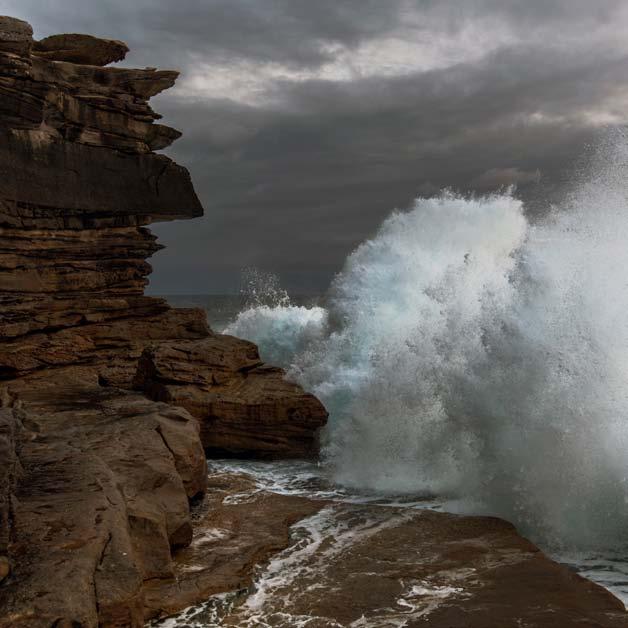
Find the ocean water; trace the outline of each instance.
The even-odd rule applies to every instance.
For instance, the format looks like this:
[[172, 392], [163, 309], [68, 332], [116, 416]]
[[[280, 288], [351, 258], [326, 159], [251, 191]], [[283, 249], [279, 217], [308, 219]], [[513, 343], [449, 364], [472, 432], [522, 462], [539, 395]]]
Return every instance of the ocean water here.
[[327, 478], [344, 490], [389, 496], [434, 495], [453, 512], [502, 516], [549, 553], [628, 600], [628, 175], [628, 149], [623, 133], [611, 133], [574, 177], [559, 204], [550, 205], [532, 221], [512, 190], [473, 199], [445, 191], [437, 198], [418, 198], [409, 211], [392, 213], [375, 235], [352, 252], [325, 294], [308, 302], [289, 298], [274, 277], [252, 273], [237, 309], [207, 301], [208, 316], [221, 330], [257, 342], [263, 359], [286, 367], [289, 376], [322, 399], [331, 414], [321, 457]]

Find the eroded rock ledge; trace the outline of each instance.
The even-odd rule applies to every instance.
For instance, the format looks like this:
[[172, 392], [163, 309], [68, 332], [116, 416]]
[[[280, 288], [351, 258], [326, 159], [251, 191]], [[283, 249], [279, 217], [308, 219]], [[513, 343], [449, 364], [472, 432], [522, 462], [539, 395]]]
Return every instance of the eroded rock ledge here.
[[104, 67], [125, 57], [126, 44], [79, 34], [56, 35], [35, 43], [28, 23], [0, 16], [0, 627], [138, 627], [160, 610], [148, 593], [159, 583], [168, 583], [172, 603], [176, 608], [178, 583], [173, 561], [174, 551], [189, 544], [193, 534], [190, 505], [206, 491], [205, 445], [227, 451], [276, 456], [316, 454], [316, 432], [328, 417], [321, 403], [284, 379], [281, 371], [264, 366], [251, 343], [212, 334], [202, 310], [172, 310], [164, 300], [143, 295], [151, 268], [146, 260], [160, 248], [146, 226], [154, 221], [197, 217], [203, 213], [186, 170], [155, 152], [178, 138], [180, 132], [155, 122], [160, 119], [147, 101], [175, 83], [178, 72]]

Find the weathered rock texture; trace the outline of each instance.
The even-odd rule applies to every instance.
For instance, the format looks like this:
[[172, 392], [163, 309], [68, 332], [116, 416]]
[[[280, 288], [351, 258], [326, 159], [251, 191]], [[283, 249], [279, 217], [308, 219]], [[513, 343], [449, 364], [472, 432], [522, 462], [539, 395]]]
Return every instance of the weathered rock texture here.
[[83, 34], [63, 34], [48, 37], [33, 43], [33, 55], [51, 60], [98, 66], [104, 66], [110, 63], [123, 60], [129, 50], [126, 44], [120, 41], [103, 39]]
[[147, 592], [174, 576], [172, 552], [192, 541], [190, 502], [205, 492], [206, 464], [198, 418], [202, 420], [203, 443], [208, 447], [278, 456], [313, 454], [316, 449], [315, 431], [326, 421], [326, 412], [317, 400], [283, 379], [283, 372], [263, 366], [252, 344], [212, 334], [202, 310], [172, 310], [164, 300], [143, 295], [151, 268], [146, 260], [160, 247], [146, 226], [154, 221], [201, 216], [202, 210], [186, 170], [154, 151], [168, 146], [180, 132], [155, 122], [161, 117], [148, 105], [148, 99], [174, 84], [178, 72], [102, 67], [123, 58], [128, 48], [121, 42], [77, 34], [52, 36], [35, 43], [28, 23], [0, 16], [0, 582], [0, 627], [44, 627], [140, 626], [156, 609]]
[[53, 626], [59, 620], [78, 622], [76, 626], [142, 626], [145, 616], [144, 588], [154, 579], [168, 578], [172, 573], [171, 549], [186, 545], [192, 540], [189, 500], [204, 492], [206, 468], [196, 422], [185, 410], [147, 400], [142, 394], [99, 386], [96, 375], [73, 367], [46, 378], [43, 373], [5, 385], [9, 395], [20, 402], [16, 412], [22, 418], [19, 480], [12, 490], [11, 525], [8, 557], [14, 571], [0, 588], [0, 626]]
[[170, 341], [148, 347], [141, 357], [135, 383], [153, 399], [179, 405], [201, 420], [201, 439], [206, 450], [264, 457], [275, 457], [285, 455], [296, 457], [312, 456], [317, 453], [317, 432], [323, 421], [324, 411], [316, 397], [304, 392], [299, 386], [285, 380], [282, 369], [262, 364], [256, 345], [227, 335], [219, 335], [199, 341]]
[[[628, 616], [621, 602], [606, 590], [547, 558], [536, 546], [519, 536], [511, 524], [492, 517], [465, 517], [427, 510], [311, 499], [261, 490], [250, 476], [216, 472], [208, 477], [212, 488], [211, 507], [198, 514], [197, 531], [193, 544], [178, 554], [174, 569], [178, 579], [156, 581], [149, 598], [164, 611], [172, 610], [180, 594], [192, 599], [197, 587], [208, 595], [230, 591], [229, 595], [181, 615], [176, 626], [275, 626], [283, 628], [306, 625], [319, 628], [396, 626], [442, 628], [628, 628]], [[256, 556], [278, 551], [284, 550], [261, 569], [254, 569]], [[254, 596], [247, 597], [252, 580], [257, 580]], [[301, 520], [289, 536], [288, 524]]]

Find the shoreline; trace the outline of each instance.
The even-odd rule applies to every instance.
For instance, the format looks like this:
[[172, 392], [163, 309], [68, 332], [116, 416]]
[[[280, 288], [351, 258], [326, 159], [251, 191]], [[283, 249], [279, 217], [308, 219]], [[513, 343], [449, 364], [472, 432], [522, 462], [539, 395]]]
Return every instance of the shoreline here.
[[[275, 554], [247, 572], [231, 590], [217, 591], [202, 603], [150, 624], [156, 628], [196, 627], [221, 625], [293, 626], [309, 620], [315, 626], [353, 626], [361, 616], [368, 626], [389, 625], [459, 625], [454, 617], [465, 617], [463, 626], [513, 625], [555, 626], [556, 613], [562, 613], [561, 626], [579, 625], [585, 617], [599, 625], [624, 625], [624, 604], [605, 589], [552, 560], [505, 521], [491, 517], [452, 515], [411, 504], [404, 508], [381, 499], [348, 494], [316, 481], [313, 464], [302, 461], [283, 461], [274, 466], [283, 468], [274, 474], [272, 462], [208, 459], [210, 484], [221, 488], [222, 504], [212, 503], [213, 516], [200, 522], [200, 534], [196, 550], [182, 556], [181, 570], [203, 568], [203, 550], [211, 553], [211, 543], [230, 542], [230, 527], [220, 528], [218, 522], [229, 521], [233, 526], [255, 513], [256, 520], [278, 518], [271, 527], [285, 526], [284, 512], [301, 509], [299, 520], [294, 522]], [[601, 615], [583, 615], [582, 603], [588, 606], [595, 599]], [[250, 545], [263, 542], [253, 539], [247, 532]], [[539, 585], [539, 580], [552, 584], [549, 588]], [[319, 593], [310, 593], [313, 585]]]

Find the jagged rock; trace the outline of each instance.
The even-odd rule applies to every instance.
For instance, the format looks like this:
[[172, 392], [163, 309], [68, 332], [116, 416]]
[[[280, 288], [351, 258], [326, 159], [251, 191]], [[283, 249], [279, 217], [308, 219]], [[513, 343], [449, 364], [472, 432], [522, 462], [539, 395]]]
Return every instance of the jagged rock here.
[[97, 66], [104, 66], [110, 63], [123, 60], [130, 49], [123, 41], [104, 39], [84, 34], [63, 34], [50, 36], [34, 43], [33, 50], [34, 55], [53, 61], [60, 61]]
[[[61, 62], [52, 62], [37, 57], [4, 53], [0, 50], [0, 121], [9, 128], [31, 132], [22, 134], [9, 133], [1, 143], [11, 149], [11, 142], [37, 145], [38, 152], [47, 146], [45, 167], [56, 166], [63, 172], [62, 161], [74, 159], [80, 145], [116, 148], [127, 153], [147, 153], [167, 146], [181, 135], [178, 131], [153, 122], [160, 117], [147, 104], [149, 98], [173, 85], [179, 72], [132, 69], [104, 68]], [[189, 181], [180, 189], [185, 194], [170, 208], [184, 213], [186, 208], [198, 215], [202, 211]], [[171, 161], [153, 155], [148, 161], [160, 164], [162, 168]], [[121, 172], [131, 164], [128, 160], [117, 167]], [[93, 152], [83, 151], [87, 158], [95, 159]], [[149, 164], [139, 163], [144, 171]], [[80, 166], [88, 173], [89, 166]], [[64, 156], [64, 149], [70, 153]]]
[[31, 26], [27, 22], [7, 16], [0, 16], [0, 52], [6, 52], [18, 55], [27, 55], [31, 51], [33, 30]]
[[226, 335], [221, 335], [199, 341], [170, 341], [147, 347], [140, 360], [135, 385], [146, 392], [151, 398], [182, 406], [201, 421], [201, 437], [205, 449], [216, 452], [267, 457], [310, 457], [318, 453], [318, 432], [325, 424], [328, 416], [324, 407], [313, 395], [305, 393], [301, 387], [286, 380], [284, 370], [263, 364], [255, 344]]

